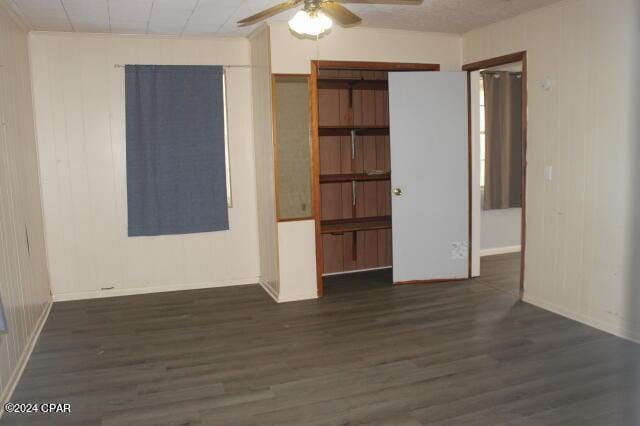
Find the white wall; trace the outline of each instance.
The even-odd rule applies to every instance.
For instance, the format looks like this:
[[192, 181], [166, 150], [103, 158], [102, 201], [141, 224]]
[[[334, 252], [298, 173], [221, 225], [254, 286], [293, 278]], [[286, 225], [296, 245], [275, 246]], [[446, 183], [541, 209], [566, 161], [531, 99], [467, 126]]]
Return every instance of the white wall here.
[[[47, 245], [53, 294], [57, 300], [223, 285], [254, 283], [258, 281], [259, 271], [254, 160], [251, 126], [251, 71], [248, 67], [227, 69], [230, 161], [233, 207], [229, 210], [230, 230], [221, 232], [151, 237], [127, 237], [124, 88], [124, 70], [113, 64], [202, 64], [247, 65], [251, 62], [249, 43], [246, 39], [185, 38], [41, 33], [33, 33], [30, 38], [35, 106]], [[114, 290], [100, 290], [113, 285]]]
[[[11, 17], [0, 0], [0, 293], [8, 326], [7, 333], [0, 335], [0, 403], [4, 403], [9, 397], [18, 379], [50, 307], [50, 295], [42, 219], [37, 158], [33, 121], [31, 89], [27, 37], [26, 33]], [[30, 241], [27, 247], [27, 232]]]
[[[465, 34], [463, 38], [464, 63], [468, 63], [522, 50], [528, 52], [528, 155], [527, 228], [525, 280], [525, 300], [620, 335], [640, 339], [639, 272], [635, 267], [638, 263], [638, 210], [633, 208], [634, 193], [638, 156], [638, 128], [633, 126], [638, 120], [637, 80], [640, 3], [636, 0], [568, 0]], [[544, 181], [544, 165], [553, 165], [553, 181]], [[547, 77], [555, 82], [550, 91], [541, 89], [539, 82]]]
[[[443, 70], [459, 70], [461, 65], [461, 37], [456, 35], [367, 28], [356, 28], [344, 29], [336, 25], [328, 35], [316, 40], [298, 38], [291, 33], [286, 22], [270, 24], [271, 71], [275, 73], [294, 74], [309, 74], [311, 69], [311, 61], [316, 59], [331, 60], [430, 63], [440, 64]], [[314, 221], [306, 221], [302, 223], [280, 223], [278, 236], [280, 244], [279, 251], [281, 272], [280, 291], [283, 300], [291, 300], [288, 295], [296, 295], [297, 300], [315, 296], [317, 287], [315, 263], [308, 261], [316, 258]], [[286, 268], [287, 264], [296, 266]]]
[[277, 300], [279, 292], [278, 245], [275, 198], [274, 157], [272, 135], [270, 51], [269, 42], [269, 29], [266, 25], [251, 34], [250, 41], [252, 72], [252, 89], [253, 133], [255, 149], [255, 161], [257, 185], [257, 202], [260, 255], [260, 282], [268, 293]]
[[278, 222], [278, 228], [280, 285], [278, 297], [278, 302], [285, 302], [317, 298], [317, 278], [315, 244], [315, 220], [303, 220], [299, 221]]
[[520, 245], [521, 235], [521, 208], [509, 208], [511, 209], [482, 210], [480, 217], [480, 246], [481, 254], [485, 255], [498, 253], [502, 251], [516, 251]]
[[442, 70], [460, 70], [461, 60], [461, 37], [457, 35], [371, 28], [363, 27], [345, 29], [336, 24], [331, 32], [318, 40], [298, 38], [291, 33], [286, 22], [271, 23], [271, 65], [273, 73], [291, 73], [308, 74], [310, 70], [310, 60], [326, 60], [373, 61], [388, 62], [439, 63]]

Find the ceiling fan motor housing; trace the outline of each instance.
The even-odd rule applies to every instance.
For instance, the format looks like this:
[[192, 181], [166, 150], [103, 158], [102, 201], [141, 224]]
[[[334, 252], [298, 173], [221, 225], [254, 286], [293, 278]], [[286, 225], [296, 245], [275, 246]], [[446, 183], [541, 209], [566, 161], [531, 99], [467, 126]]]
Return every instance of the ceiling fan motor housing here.
[[319, 0], [304, 0], [304, 5], [303, 10], [312, 15], [316, 14], [321, 8], [320, 3], [322, 2]]

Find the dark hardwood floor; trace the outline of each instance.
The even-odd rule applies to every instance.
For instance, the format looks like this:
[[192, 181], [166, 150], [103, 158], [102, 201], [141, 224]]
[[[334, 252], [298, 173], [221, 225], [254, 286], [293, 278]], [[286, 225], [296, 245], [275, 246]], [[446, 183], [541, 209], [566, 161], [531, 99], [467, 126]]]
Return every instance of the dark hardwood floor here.
[[516, 295], [520, 295], [520, 260], [521, 254], [518, 252], [492, 256], [482, 257], [481, 262], [480, 276], [476, 280], [487, 286], [497, 290], [510, 293]]
[[4, 415], [0, 424], [43, 425], [310, 425], [314, 424], [457, 425], [639, 425], [640, 346], [518, 301], [517, 291], [501, 291], [514, 269], [502, 258], [486, 259], [483, 277], [469, 281], [442, 284], [390, 286], [390, 270], [329, 279], [325, 299], [276, 305], [258, 285], [56, 303], [15, 393], [13, 402], [70, 402], [72, 414]]

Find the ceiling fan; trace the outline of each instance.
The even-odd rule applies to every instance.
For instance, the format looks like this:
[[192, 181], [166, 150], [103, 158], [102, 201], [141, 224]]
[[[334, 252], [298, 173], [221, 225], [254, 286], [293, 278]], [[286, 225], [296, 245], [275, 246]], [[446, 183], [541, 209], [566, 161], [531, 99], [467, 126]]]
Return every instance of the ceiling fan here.
[[238, 21], [238, 25], [242, 26], [254, 24], [264, 19], [295, 7], [304, 2], [302, 10], [298, 11], [294, 17], [289, 21], [290, 28], [297, 33], [305, 35], [317, 36], [330, 29], [332, 25], [331, 17], [344, 26], [349, 26], [357, 24], [361, 22], [361, 18], [347, 9], [341, 3], [387, 4], [401, 4], [416, 5], [422, 3], [422, 0], [289, 0], [264, 10], [256, 14]]

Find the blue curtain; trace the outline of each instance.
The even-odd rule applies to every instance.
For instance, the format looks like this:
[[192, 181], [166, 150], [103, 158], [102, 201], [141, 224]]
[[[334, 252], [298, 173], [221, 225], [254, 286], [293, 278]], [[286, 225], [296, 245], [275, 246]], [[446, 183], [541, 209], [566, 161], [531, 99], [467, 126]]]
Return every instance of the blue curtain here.
[[225, 230], [229, 229], [227, 204], [225, 158], [223, 70], [221, 66], [178, 66], [126, 65], [125, 70], [128, 236], [140, 236], [193, 233]]

